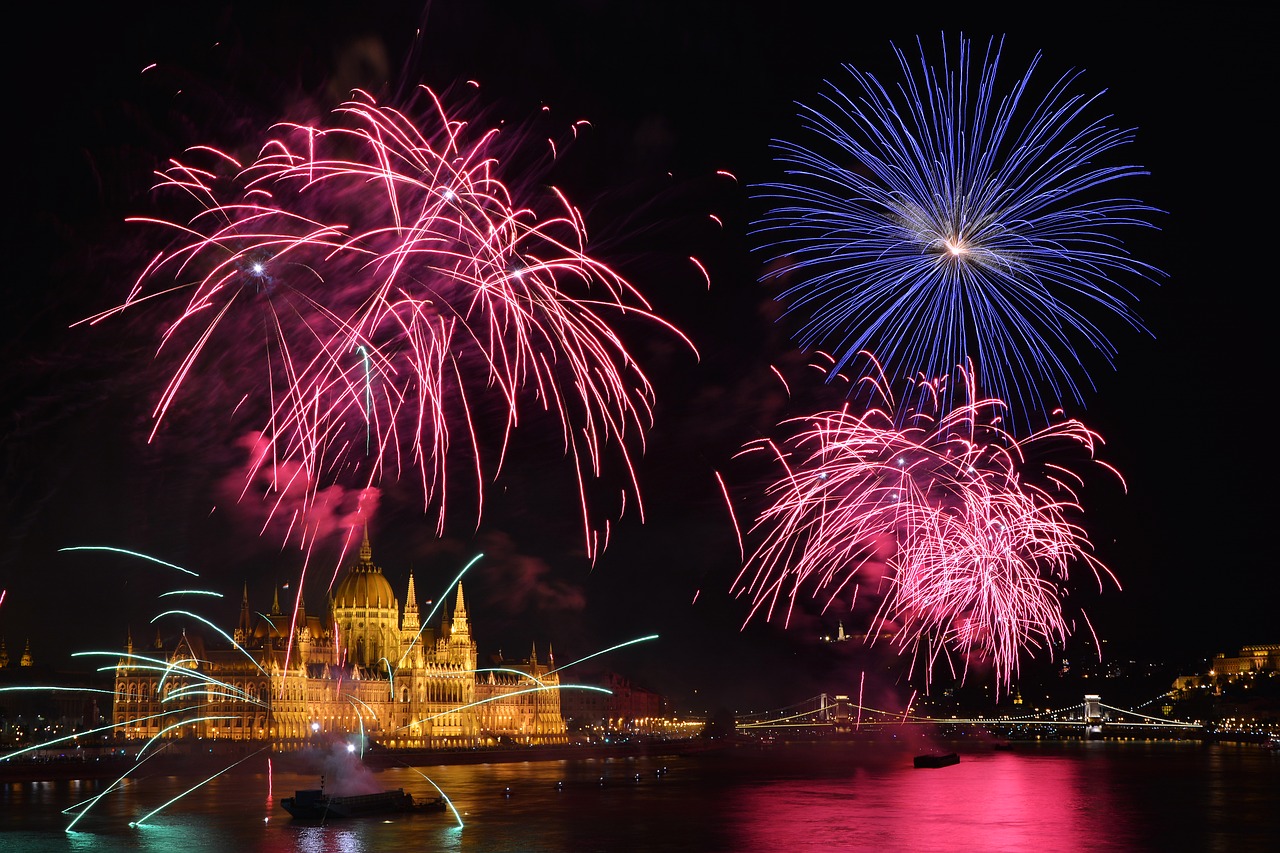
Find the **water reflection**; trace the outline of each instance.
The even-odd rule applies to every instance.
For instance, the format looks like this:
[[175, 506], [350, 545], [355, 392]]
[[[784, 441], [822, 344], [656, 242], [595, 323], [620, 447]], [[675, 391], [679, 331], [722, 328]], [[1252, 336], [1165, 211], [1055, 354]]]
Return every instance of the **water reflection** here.
[[1108, 743], [1020, 747], [1010, 752], [963, 750], [960, 765], [932, 770], [912, 768], [910, 751], [864, 744], [847, 748], [745, 750], [688, 758], [594, 760], [392, 769], [375, 773], [379, 786], [434, 796], [425, 774], [451, 797], [467, 824], [461, 829], [448, 811], [310, 825], [291, 821], [277, 799], [317, 785], [317, 776], [273, 770], [221, 777], [161, 812], [148, 827], [129, 829], [128, 824], [192, 785], [192, 779], [157, 775], [133, 780], [101, 801], [71, 834], [61, 809], [92, 796], [109, 782], [15, 784], [0, 787], [0, 849], [8, 853], [32, 851], [137, 851], [306, 853], [436, 851], [619, 853], [626, 850], [714, 853], [718, 851], [1041, 851], [1189, 849], [1265, 850], [1280, 833], [1280, 760], [1262, 751], [1197, 745]]
[[291, 848], [301, 853], [360, 853], [366, 849], [358, 832], [353, 829], [330, 826], [303, 827], [297, 833], [295, 846]]
[[817, 780], [781, 780], [744, 790], [736, 820], [739, 849], [952, 851], [959, 850], [1010, 851], [1077, 849], [1101, 843], [1124, 846], [1131, 838], [1113, 802], [1099, 802], [1098, 791], [1107, 789], [1085, 764], [1004, 753], [966, 755], [959, 765], [932, 770], [881, 766], [868, 769], [854, 768], [846, 777]]

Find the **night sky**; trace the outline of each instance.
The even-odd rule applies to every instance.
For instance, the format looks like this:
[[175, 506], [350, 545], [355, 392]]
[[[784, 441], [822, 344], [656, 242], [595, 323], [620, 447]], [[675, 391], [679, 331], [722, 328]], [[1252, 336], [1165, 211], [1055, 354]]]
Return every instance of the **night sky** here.
[[[830, 647], [813, 638], [836, 619], [741, 627], [748, 605], [729, 596], [739, 552], [714, 473], [733, 479], [734, 452], [806, 404], [780, 396], [768, 366], [798, 361], [748, 236], [751, 185], [779, 177], [768, 143], [796, 131], [795, 102], [810, 102], [846, 62], [894, 79], [892, 46], [936, 45], [940, 36], [1003, 37], [1009, 75], [1042, 51], [1041, 84], [1074, 67], [1120, 125], [1137, 127], [1136, 141], [1120, 154], [1152, 171], [1125, 189], [1161, 210], [1159, 230], [1127, 240], [1134, 255], [1168, 273], [1161, 285], [1134, 284], [1150, 335], [1115, 328], [1116, 369], [1095, 361], [1082, 418], [1107, 440], [1100, 456], [1124, 472], [1129, 493], [1107, 484], [1083, 494], [1091, 541], [1124, 586], [1095, 595], [1083, 569], [1073, 584], [1110, 656], [1190, 660], [1247, 644], [1278, 642], [1276, 556], [1265, 544], [1276, 514], [1266, 449], [1270, 444], [1269, 270], [1264, 267], [1273, 184], [1273, 49], [1257, 8], [1241, 3], [1209, 13], [1064, 6], [1054, 21], [920, 12], [837, 15], [832, 4], [517, 2], [218, 4], [99, 4], [73, 14], [47, 4], [9, 38], [7, 255], [0, 421], [4, 473], [0, 555], [0, 631], [12, 657], [29, 637], [38, 661], [71, 668], [70, 654], [180, 630], [157, 595], [186, 583], [173, 572], [125, 557], [58, 550], [88, 544], [135, 549], [201, 572], [197, 586], [226, 594], [198, 611], [230, 627], [246, 583], [255, 609], [267, 611], [275, 587], [295, 588], [302, 557], [252, 524], [218, 488], [234, 456], [225, 422], [193, 403], [149, 444], [150, 411], [170, 366], [153, 361], [155, 320], [73, 329], [71, 323], [119, 303], [155, 249], [124, 217], [152, 211], [151, 172], [192, 144], [237, 144], [355, 84], [395, 101], [420, 82], [447, 93], [474, 79], [491, 121], [591, 122], [550, 174], [584, 212], [593, 252], [624, 274], [697, 346], [700, 358], [656, 334], [630, 342], [656, 388], [655, 426], [639, 469], [647, 522], [628, 513], [594, 567], [583, 555], [568, 464], [559, 464], [556, 433], [520, 435], [479, 528], [459, 517], [440, 538], [409, 491], [387, 481], [371, 531], [375, 557], [401, 596], [411, 568], [422, 599], [434, 598], [474, 552], [487, 554], [464, 580], [481, 652], [522, 656], [551, 642], [560, 663], [651, 632], [661, 639], [608, 656], [607, 665], [687, 705], [782, 706], [820, 691], [847, 691], [862, 671], [906, 671], [879, 648]], [[338, 552], [318, 556], [305, 600], [314, 613]], [[709, 269], [711, 289], [687, 260], [693, 254]], [[833, 392], [814, 387], [796, 397], [822, 401]]]

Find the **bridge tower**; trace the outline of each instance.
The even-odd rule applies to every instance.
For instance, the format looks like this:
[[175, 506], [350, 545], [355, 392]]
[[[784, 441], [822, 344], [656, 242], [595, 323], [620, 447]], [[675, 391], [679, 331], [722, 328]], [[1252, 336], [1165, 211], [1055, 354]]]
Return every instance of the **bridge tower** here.
[[849, 702], [849, 696], [841, 694], [836, 694], [835, 701], [834, 714], [832, 720], [834, 730], [838, 733], [849, 733], [854, 729], [850, 719]]
[[1103, 719], [1100, 695], [1096, 694], [1086, 694], [1084, 698], [1084, 708], [1083, 715], [1086, 736], [1101, 736]]

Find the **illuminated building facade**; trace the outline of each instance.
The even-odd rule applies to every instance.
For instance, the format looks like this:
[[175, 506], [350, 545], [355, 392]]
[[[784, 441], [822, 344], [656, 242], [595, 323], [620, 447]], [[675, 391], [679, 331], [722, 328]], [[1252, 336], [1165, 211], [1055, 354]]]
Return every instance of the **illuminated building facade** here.
[[593, 681], [600, 690], [584, 691], [572, 691], [562, 694], [562, 707], [564, 716], [571, 727], [580, 730], [596, 729], [635, 732], [647, 732], [662, 728], [661, 721], [670, 718], [670, 710], [667, 701], [659, 694], [633, 684], [627, 679], [615, 673], [606, 673]]
[[1216, 654], [1211, 667], [1215, 673], [1227, 676], [1280, 671], [1280, 645], [1254, 645], [1242, 647], [1236, 656], [1228, 656], [1223, 653]]
[[212, 644], [186, 631], [175, 643], [135, 651], [131, 636], [116, 669], [113, 717], [123, 738], [196, 738], [272, 742], [277, 749], [294, 749], [321, 739], [362, 737], [389, 748], [467, 748], [498, 743], [551, 744], [568, 742], [560, 705], [559, 678], [549, 649], [546, 664], [540, 664], [535, 651], [529, 660], [480, 669], [461, 583], [451, 617], [446, 610], [438, 630], [420, 624], [414, 581], [410, 573], [403, 614], [389, 582], [373, 562], [367, 531], [357, 560], [332, 592], [323, 615], [298, 611], [295, 619], [281, 612], [277, 593], [270, 615], [253, 620], [246, 590], [232, 643]]

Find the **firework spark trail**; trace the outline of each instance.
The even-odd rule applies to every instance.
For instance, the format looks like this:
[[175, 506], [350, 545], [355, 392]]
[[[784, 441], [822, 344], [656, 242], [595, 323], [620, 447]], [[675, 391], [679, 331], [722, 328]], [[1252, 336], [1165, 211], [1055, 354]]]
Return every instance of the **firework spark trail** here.
[[832, 84], [820, 107], [802, 106], [805, 142], [774, 142], [787, 180], [758, 187], [755, 196], [770, 208], [753, 226], [783, 286], [779, 298], [803, 320], [796, 338], [803, 347], [836, 346], [838, 371], [864, 349], [875, 350], [896, 380], [943, 376], [970, 357], [979, 364], [981, 385], [1009, 403], [1011, 417], [1032, 422], [1067, 400], [1083, 402], [1075, 374], [1088, 375], [1081, 354], [1095, 349], [1111, 365], [1116, 351], [1089, 312], [1113, 316], [1134, 329], [1145, 330], [1132, 305], [1136, 298], [1111, 278], [1156, 281], [1162, 272], [1129, 256], [1118, 235], [1128, 229], [1149, 228], [1155, 209], [1135, 199], [1109, 196], [1113, 183], [1148, 174], [1138, 165], [1107, 165], [1108, 157], [1131, 142], [1135, 133], [1107, 127], [1105, 118], [1089, 118], [1100, 96], [1072, 94], [1081, 72], [1064, 73], [1037, 102], [1031, 79], [1041, 60], [1038, 53], [1012, 87], [996, 83], [1003, 42], [989, 41], [984, 53], [963, 36], [952, 50], [943, 38], [941, 62], [932, 65], [921, 43], [918, 62], [894, 46], [903, 79], [889, 86], [867, 71], [846, 65], [853, 84], [847, 92]]
[[660, 635], [652, 634], [632, 639], [598, 651], [565, 665], [549, 671], [547, 675], [559, 672], [594, 658], [622, 648], [628, 647], [640, 643], [658, 639]]
[[1080, 459], [1119, 475], [1094, 455], [1101, 438], [1077, 420], [1061, 420], [1019, 441], [1001, 427], [1002, 401], [979, 397], [973, 369], [956, 371], [964, 403], [942, 414], [938, 409], [946, 397], [940, 380], [912, 390], [912, 399], [924, 397], [930, 406], [898, 409], [883, 373], [867, 379], [884, 405], [857, 416], [846, 408], [784, 422], [796, 432], [781, 443], [766, 439], [747, 446], [743, 453], [768, 452], [783, 472], [766, 490], [768, 501], [749, 533], [758, 540], [731, 588], [753, 602], [747, 618], [789, 616], [800, 599], [812, 595], [826, 609], [852, 589], [851, 599], [873, 563], [885, 573], [868, 591], [880, 598], [867, 635], [892, 634], [894, 647], [924, 665], [927, 676], [941, 660], [985, 661], [993, 668], [998, 688], [1006, 689], [1018, 669], [1019, 656], [1063, 642], [1071, 630], [1062, 608], [1071, 564], [1088, 566], [1098, 583], [1116, 579], [1093, 553], [1085, 529], [1075, 520], [1084, 514], [1074, 490], [1085, 478], [1071, 467]]
[[860, 730], [862, 710], [863, 710], [863, 694], [865, 683], [865, 670], [860, 673], [857, 719], [855, 726], [855, 730]]
[[434, 618], [436, 613], [444, 603], [449, 593], [461, 580], [468, 570], [484, 557], [484, 553], [476, 553], [464, 566], [445, 588], [441, 594], [436, 598], [436, 602], [425, 618], [421, 620], [421, 626], [411, 642], [407, 645], [401, 656], [400, 661], [407, 659], [413, 648], [417, 644], [423, 633]]
[[[246, 165], [224, 152], [200, 146], [161, 174], [157, 190], [176, 193], [197, 208], [186, 221], [135, 220], [173, 233], [175, 242], [149, 263], [123, 304], [82, 321], [95, 323], [149, 303], [180, 306], [161, 334], [158, 357], [175, 350], [177, 365], [153, 412], [153, 437], [177, 400], [213, 364], [237, 382], [237, 408], [248, 394], [265, 413], [259, 449], [250, 462], [245, 491], [264, 474], [278, 503], [289, 488], [304, 485], [308, 502], [339, 479], [365, 488], [414, 469], [426, 509], [444, 526], [451, 459], [470, 471], [479, 524], [485, 483], [500, 472], [516, 425], [537, 411], [558, 419], [563, 448], [576, 474], [587, 551], [595, 557], [597, 513], [588, 494], [590, 482], [606, 475], [606, 448], [614, 448], [639, 513], [644, 514], [631, 458], [652, 421], [653, 388], [613, 324], [616, 319], [649, 323], [694, 347], [619, 274], [587, 254], [582, 214], [555, 188], [527, 205], [500, 179], [499, 134], [450, 117], [439, 96], [422, 87], [427, 109], [413, 117], [358, 91], [319, 128], [286, 122], [272, 128], [255, 159]], [[243, 340], [265, 340], [265, 347], [248, 356]]]
[[64, 831], [68, 833], [73, 833], [75, 825], [102, 799], [118, 787], [122, 787], [125, 780], [131, 776], [143, 763], [162, 753], [157, 751], [132, 766], [129, 770], [107, 786], [100, 792], [88, 800], [79, 802], [63, 810], [62, 814], [69, 814], [73, 812], [77, 812]]
[[456, 807], [444, 791], [431, 779], [423, 773], [420, 769], [404, 764], [404, 766], [420, 775], [430, 783], [436, 790], [452, 812], [457, 822], [458, 829], [462, 829], [464, 824]]
[[173, 569], [198, 578], [198, 573], [189, 569], [167, 562], [156, 557], [132, 550], [109, 546], [70, 546], [61, 548], [59, 552], [73, 552], [82, 551], [118, 553], [137, 558]]
[[137, 828], [143, 828], [147, 826], [146, 821], [174, 803], [197, 790], [201, 787], [247, 760], [269, 749], [268, 745], [236, 761], [180, 794], [172, 798], [160, 806], [145, 815], [130, 823], [130, 827]]
[[[178, 717], [162, 727], [139, 748], [129, 770], [94, 797], [67, 810], [79, 811], [64, 830], [74, 834], [74, 827], [103, 797], [119, 788], [123, 780], [160, 752], [150, 749], [175, 730], [213, 721], [238, 719], [236, 715], [201, 712], [211, 708], [224, 709], [227, 704], [250, 704], [265, 708], [266, 704], [243, 689], [217, 678], [188, 667], [197, 661], [185, 658], [163, 660], [129, 652], [87, 651], [74, 653], [73, 657], [115, 657], [116, 663], [100, 667], [98, 671], [115, 672], [123, 660], [129, 660], [129, 669], [162, 673], [156, 687], [161, 704], [185, 703], [157, 713], [128, 716], [113, 724], [46, 740], [8, 754], [5, 760], [88, 735], [118, 732], [136, 724]], [[119, 691], [107, 691], [90, 688], [62, 688], [54, 686], [33, 686], [25, 689], [45, 691], [64, 690], [80, 692], [109, 693], [114, 696], [124, 697]], [[178, 567], [136, 552], [113, 548], [95, 549], [121, 552], [174, 568]], [[193, 618], [211, 628], [212, 623], [196, 614], [185, 611], [169, 611], [160, 615], [179, 615]], [[185, 792], [131, 825], [142, 826], [145, 820], [179, 799]], [[244, 760], [240, 759], [197, 785], [192, 791]], [[223, 632], [218, 631], [234, 648], [247, 655], [246, 651]], [[175, 685], [168, 685], [171, 676], [181, 681]], [[192, 592], [180, 589], [177, 594]]]
[[[119, 790], [124, 780], [163, 750], [151, 749], [183, 727], [196, 727], [215, 721], [241, 719], [238, 709], [250, 705], [269, 710], [268, 702], [245, 689], [192, 667], [201, 662], [181, 654], [165, 659], [123, 651], [88, 651], [73, 653], [73, 657], [114, 657], [114, 662], [97, 668], [101, 672], [118, 672], [122, 666], [133, 672], [154, 672], [161, 676], [153, 685], [160, 704], [175, 706], [157, 713], [127, 713], [134, 697], [145, 702], [139, 694], [108, 690], [34, 685], [0, 689], [0, 693], [26, 691], [104, 693], [130, 700], [123, 708], [123, 718], [113, 724], [54, 738], [11, 752], [3, 760], [9, 760], [50, 746], [91, 735], [120, 732], [143, 723], [152, 723], [157, 729], [136, 752], [131, 768], [97, 795], [68, 809], [66, 813], [77, 812], [65, 830], [70, 834], [82, 818], [109, 793]], [[546, 684], [539, 676], [514, 669], [488, 668], [476, 672], [503, 672], [528, 678], [532, 686], [506, 694], [453, 707], [416, 722], [430, 721], [472, 707], [482, 706], [508, 697], [557, 690], [578, 690], [610, 694], [607, 688], [577, 684]], [[207, 619], [190, 611], [170, 610], [156, 617], [185, 617], [214, 630], [218, 637], [264, 672], [261, 661]], [[267, 747], [230, 764], [131, 824], [141, 829], [152, 816]], [[362, 757], [366, 735], [364, 710], [377, 722], [377, 711], [352, 693], [341, 693], [355, 709]], [[658, 635], [647, 635], [611, 646], [547, 673], [556, 673], [606, 653], [656, 639]], [[445, 589], [452, 588], [482, 555], [476, 555]], [[394, 678], [394, 669], [389, 659], [381, 658], [387, 665], [388, 683]], [[268, 761], [268, 794], [270, 798], [272, 768]], [[176, 590], [175, 595], [194, 591]]]

